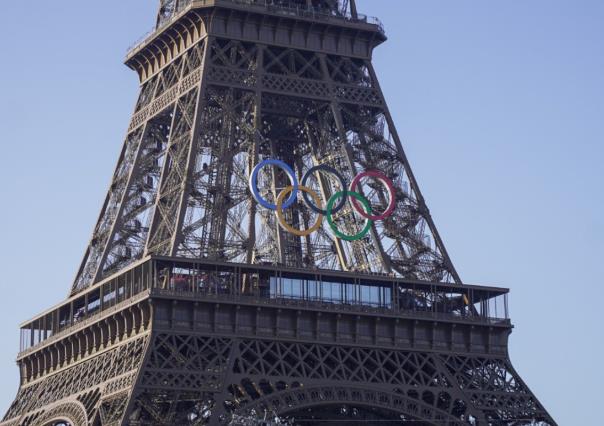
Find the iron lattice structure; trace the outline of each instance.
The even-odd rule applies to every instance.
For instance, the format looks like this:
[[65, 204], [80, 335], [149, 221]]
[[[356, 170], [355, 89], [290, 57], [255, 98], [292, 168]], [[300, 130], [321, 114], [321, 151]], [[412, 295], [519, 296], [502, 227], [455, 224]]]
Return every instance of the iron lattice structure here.
[[[141, 77], [140, 94], [100, 216], [67, 300], [23, 325], [19, 363], [22, 385], [1, 426], [167, 425], [238, 424], [277, 415], [298, 424], [326, 424], [336, 420], [431, 425], [556, 425], [514, 370], [506, 350], [512, 326], [507, 316], [507, 289], [463, 285], [445, 249], [409, 165], [371, 63], [372, 50], [386, 39], [379, 21], [359, 14], [353, 0], [161, 0], [155, 31], [130, 50], [125, 63]], [[260, 208], [247, 186], [252, 168], [269, 157], [292, 164], [297, 176], [316, 165], [327, 165], [340, 171], [348, 181], [361, 170], [381, 170], [395, 182], [396, 209], [389, 219], [373, 223], [367, 236], [355, 242], [335, 238], [325, 225], [308, 237], [296, 237], [280, 228], [273, 211]], [[266, 167], [258, 176], [262, 195], [271, 202], [287, 183], [286, 175]], [[308, 230], [316, 214], [300, 201], [285, 212], [288, 222]], [[376, 209], [385, 209], [389, 195], [384, 187], [368, 180], [360, 189]], [[342, 188], [329, 175], [317, 174], [309, 184], [325, 201]], [[359, 226], [351, 208], [346, 207], [336, 215], [340, 228], [352, 232]]]

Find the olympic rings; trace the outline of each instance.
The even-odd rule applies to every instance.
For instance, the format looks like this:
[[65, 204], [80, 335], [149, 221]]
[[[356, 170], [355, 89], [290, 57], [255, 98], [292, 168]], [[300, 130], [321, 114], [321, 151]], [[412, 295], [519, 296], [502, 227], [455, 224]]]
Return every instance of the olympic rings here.
[[[325, 216], [329, 226], [337, 238], [347, 241], [356, 241], [365, 237], [371, 228], [374, 222], [384, 220], [392, 215], [396, 207], [396, 195], [393, 182], [382, 172], [374, 170], [362, 172], [355, 177], [349, 187], [346, 186], [345, 180], [341, 173], [328, 165], [318, 165], [313, 167], [305, 173], [300, 183], [293, 169], [281, 160], [267, 159], [258, 164], [253, 170], [249, 179], [249, 187], [256, 201], [265, 208], [276, 211], [279, 224], [285, 231], [300, 237], [305, 237], [317, 231], [321, 228]], [[291, 184], [282, 190], [277, 197], [276, 204], [272, 204], [262, 197], [258, 185], [258, 176], [261, 169], [269, 165], [276, 166], [286, 172]], [[389, 195], [389, 204], [383, 213], [374, 215], [370, 202], [366, 197], [356, 190], [364, 177], [371, 177], [381, 182], [386, 188]], [[295, 229], [285, 221], [284, 211], [296, 203], [299, 191], [301, 191], [307, 206], [318, 215], [316, 222], [312, 227], [306, 230]], [[339, 182], [342, 190], [334, 194], [327, 202], [326, 210], [320, 209], [321, 197], [307, 185], [308, 179], [317, 171], [329, 173], [335, 176]], [[352, 197], [351, 205], [365, 220], [365, 224], [362, 230], [356, 235], [347, 235], [340, 231], [334, 221], [333, 215], [343, 208], [348, 200], [348, 196]], [[285, 200], [286, 196], [292, 194]]]
[[298, 181], [294, 172], [291, 167], [282, 161], [274, 159], [267, 159], [258, 164], [253, 170], [249, 180], [249, 187], [258, 203], [270, 210], [277, 210], [277, 206], [266, 201], [260, 194], [258, 187], [258, 175], [260, 170], [267, 165], [273, 165], [282, 169], [287, 173], [293, 188], [292, 194], [287, 201], [283, 204], [283, 208], [286, 209], [290, 207], [295, 203], [299, 186]]
[[347, 241], [357, 241], [365, 237], [366, 234], [370, 231], [373, 221], [367, 218], [365, 219], [366, 223], [364, 228], [356, 235], [348, 235], [341, 232], [337, 227], [333, 220], [332, 211], [336, 199], [340, 197], [346, 199], [345, 195], [350, 195], [356, 200], [360, 201], [367, 212], [367, 214], [371, 214], [372, 210], [369, 201], [362, 195], [356, 192], [350, 191], [346, 193], [344, 191], [340, 191], [332, 196], [328, 202], [327, 207], [327, 214], [326, 216], [331, 229], [338, 238]]
[[[282, 190], [277, 199], [277, 217], [282, 228], [294, 235], [301, 237], [305, 237], [315, 232], [321, 227], [323, 219], [323, 214], [319, 214], [316, 222], [312, 227], [305, 231], [298, 230], [289, 225], [285, 220], [283, 213], [283, 200], [287, 194], [294, 191], [294, 186], [289, 186]], [[298, 189], [304, 193], [310, 195], [313, 199], [315, 203], [320, 204], [320, 197], [311, 189], [301, 184]]]
[[[313, 173], [319, 171], [323, 171], [335, 175], [339, 182], [341, 186], [343, 192], [347, 192], [346, 185], [344, 178], [338, 171], [331, 167], [326, 165], [319, 165], [313, 167], [306, 172], [301, 181], [301, 185], [306, 186], [308, 180]], [[327, 215], [327, 211], [321, 209], [309, 199], [309, 192], [303, 192], [303, 196], [308, 206], [315, 212], [322, 215]], [[337, 213], [346, 205], [347, 197], [343, 196], [340, 203], [333, 209], [333, 213]]]
[[352, 203], [356, 211], [365, 218], [374, 221], [381, 221], [386, 219], [392, 215], [396, 206], [395, 191], [392, 181], [382, 173], [378, 171], [373, 170], [369, 171], [366, 171], [359, 174], [355, 177], [350, 186], [350, 193], [354, 192], [356, 188], [359, 184], [362, 178], [367, 177], [372, 177], [382, 182], [386, 187], [389, 193], [390, 202], [386, 210], [380, 215], [372, 216], [370, 210], [367, 214], [361, 209], [356, 198], [353, 197]]

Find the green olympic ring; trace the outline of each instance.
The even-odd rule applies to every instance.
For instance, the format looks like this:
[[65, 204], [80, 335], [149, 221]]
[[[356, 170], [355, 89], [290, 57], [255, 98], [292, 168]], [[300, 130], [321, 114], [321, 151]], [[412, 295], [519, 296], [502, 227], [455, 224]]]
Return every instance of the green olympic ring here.
[[334, 194], [328, 201], [326, 211], [327, 212], [326, 216], [330, 227], [336, 236], [341, 239], [350, 242], [359, 240], [365, 237], [372, 227], [373, 220], [365, 217], [366, 224], [362, 231], [355, 235], [348, 235], [341, 232], [337, 227], [333, 220], [332, 214], [335, 202], [339, 198], [346, 195], [352, 196], [354, 198], [359, 201], [368, 215], [372, 213], [372, 209], [368, 200], [362, 195], [356, 192], [350, 191], [341, 191]]

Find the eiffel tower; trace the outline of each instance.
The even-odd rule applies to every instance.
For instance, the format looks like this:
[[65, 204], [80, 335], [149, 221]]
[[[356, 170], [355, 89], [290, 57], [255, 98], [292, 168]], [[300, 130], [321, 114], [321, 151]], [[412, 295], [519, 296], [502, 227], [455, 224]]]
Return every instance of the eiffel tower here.
[[185, 425], [270, 424], [276, 418], [298, 425], [328, 425], [335, 421], [368, 424], [457, 425], [557, 425], [512, 367], [506, 346], [513, 327], [508, 316], [507, 289], [463, 284], [447, 253], [409, 165], [371, 62], [373, 49], [387, 40], [381, 22], [358, 13], [354, 0], [161, 0], [155, 29], [127, 53], [126, 63], [140, 78], [140, 93], [103, 207], [67, 299], [22, 325], [18, 363], [22, 383], [0, 426]]

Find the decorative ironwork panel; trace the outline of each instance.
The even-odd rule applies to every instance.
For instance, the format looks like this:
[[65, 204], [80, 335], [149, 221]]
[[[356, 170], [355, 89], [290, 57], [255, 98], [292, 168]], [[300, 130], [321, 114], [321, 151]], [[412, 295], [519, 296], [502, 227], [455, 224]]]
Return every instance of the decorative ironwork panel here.
[[43, 407], [54, 403], [63, 399], [97, 387], [107, 381], [139, 368], [142, 362], [148, 337], [142, 337], [126, 343], [83, 362], [40, 380], [19, 390], [17, 397], [5, 416], [5, 420], [13, 419], [29, 412], [34, 412]]

